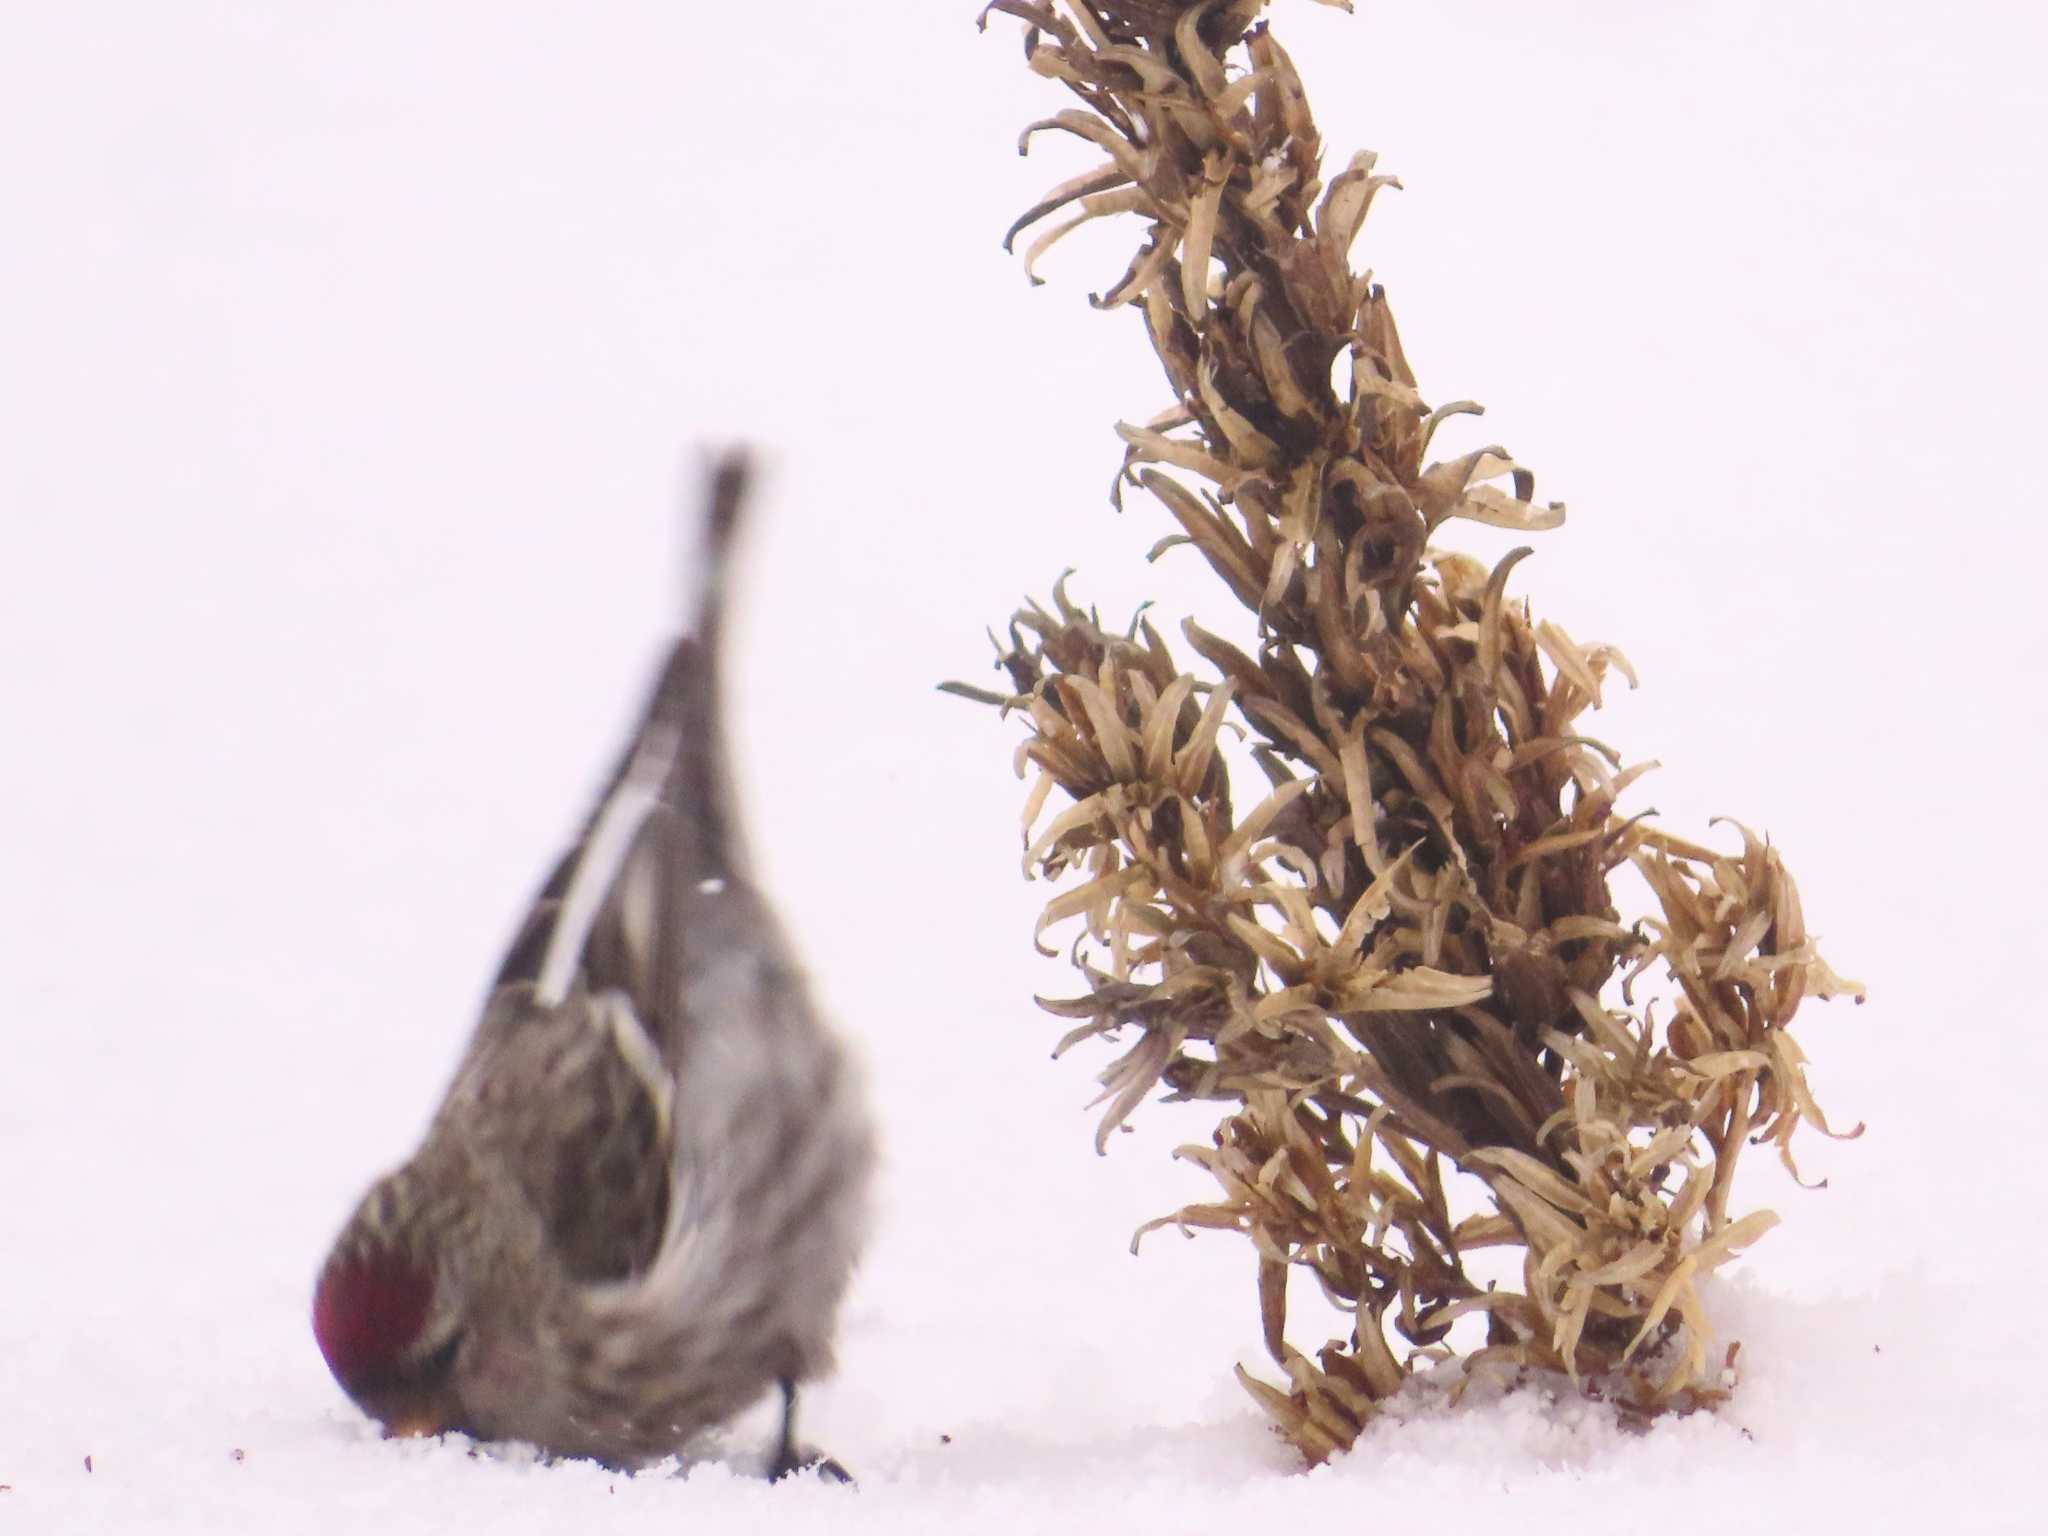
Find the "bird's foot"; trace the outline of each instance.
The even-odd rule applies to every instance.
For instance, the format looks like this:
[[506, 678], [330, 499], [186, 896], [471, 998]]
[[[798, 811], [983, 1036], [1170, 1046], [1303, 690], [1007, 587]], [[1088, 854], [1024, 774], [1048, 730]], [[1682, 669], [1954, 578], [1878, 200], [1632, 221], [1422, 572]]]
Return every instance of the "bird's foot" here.
[[782, 1416], [777, 1448], [769, 1466], [769, 1478], [777, 1482], [798, 1472], [815, 1471], [823, 1481], [851, 1485], [855, 1480], [841, 1463], [819, 1451], [800, 1447], [795, 1436], [796, 1385], [792, 1379], [784, 1378], [777, 1382], [782, 1398]]

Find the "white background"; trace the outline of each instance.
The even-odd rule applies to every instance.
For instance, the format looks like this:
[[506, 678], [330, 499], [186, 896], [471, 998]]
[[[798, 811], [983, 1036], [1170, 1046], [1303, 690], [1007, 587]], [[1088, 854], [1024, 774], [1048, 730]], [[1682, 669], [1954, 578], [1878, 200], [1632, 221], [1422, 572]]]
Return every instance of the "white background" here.
[[[1783, 847], [1831, 960], [1874, 993], [1801, 1018], [1818, 1092], [1861, 1142], [1803, 1141], [1810, 1194], [1755, 1154], [1746, 1196], [1786, 1216], [1718, 1300], [1752, 1373], [1726, 1411], [1630, 1438], [1594, 1409], [1527, 1398], [1382, 1425], [1339, 1466], [1301, 1477], [1229, 1373], [1260, 1360], [1248, 1249], [1221, 1235], [1124, 1251], [1133, 1226], [1208, 1189], [1167, 1153], [1213, 1117], [1154, 1105], [1102, 1160], [1090, 1150], [1090, 1055], [1046, 1061], [1060, 1026], [1029, 1001], [1069, 984], [1028, 942], [1041, 889], [1019, 881], [1012, 726], [931, 688], [942, 677], [994, 682], [982, 629], [1074, 564], [1074, 592], [1120, 618], [1143, 596], [1216, 619], [1229, 602], [1188, 551], [1146, 568], [1163, 513], [1107, 508], [1116, 421], [1165, 403], [1135, 317], [1093, 313], [1136, 229], [1055, 252], [1036, 291], [997, 246], [1008, 219], [1086, 157], [1054, 140], [1020, 163], [1015, 132], [1068, 99], [1023, 69], [1012, 23], [976, 36], [970, 5], [769, 5], [7, 6], [0, 95], [0, 1286], [0, 1530], [713, 1529], [1245, 1529], [1252, 1521], [1413, 1518], [1580, 1530], [1747, 1519], [1997, 1529], [2038, 1509], [2041, 1039], [2037, 947], [2043, 731], [2038, 456], [2044, 33], [2032, 7], [1478, 0], [1278, 10], [1335, 160], [1370, 145], [1409, 188], [1382, 198], [1355, 255], [1385, 280], [1428, 399], [1480, 398], [1490, 413], [1441, 449], [1505, 442], [1573, 512], [1514, 578], [1542, 614], [1628, 651], [1645, 679], [1597, 722], [1626, 755], [1666, 764], [1637, 794], [1685, 831], [1732, 813]], [[357, 1192], [417, 1136], [515, 916], [606, 763], [675, 609], [679, 517], [704, 444], [745, 437], [767, 457], [737, 625], [736, 724], [764, 874], [869, 1073], [888, 1136], [881, 1214], [834, 1383], [812, 1394], [805, 1428], [861, 1474], [860, 1490], [760, 1485], [727, 1466], [638, 1478], [375, 1438], [330, 1382], [305, 1326], [312, 1273]]]

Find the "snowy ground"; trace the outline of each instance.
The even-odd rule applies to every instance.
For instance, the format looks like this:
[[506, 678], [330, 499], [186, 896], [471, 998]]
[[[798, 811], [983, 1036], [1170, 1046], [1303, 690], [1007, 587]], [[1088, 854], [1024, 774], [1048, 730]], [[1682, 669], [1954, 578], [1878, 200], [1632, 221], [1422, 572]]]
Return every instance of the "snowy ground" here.
[[[1205, 1130], [1200, 1112], [1153, 1108], [1099, 1161], [1089, 1148], [1087, 1060], [1046, 1061], [1056, 1027], [1028, 1001], [1065, 978], [1030, 954], [1006, 730], [929, 685], [985, 666], [983, 627], [1067, 566], [1104, 609], [1215, 607], [1195, 564], [1142, 565], [1161, 519], [1106, 509], [1115, 420], [1161, 401], [1135, 325], [1084, 305], [1122, 266], [1111, 245], [1078, 245], [1031, 291], [995, 242], [1011, 215], [1075, 162], [1013, 158], [1016, 127], [1063, 104], [961, 5], [899, 6], [468, 5], [11, 7], [0, 76], [8, 235], [0, 243], [0, 850], [0, 1042], [0, 1531], [973, 1530], [1247, 1530], [1262, 1521], [1552, 1529], [2038, 1529], [2044, 1347], [2025, 1298], [2040, 1272], [2035, 898], [2044, 731], [2033, 371], [2041, 354], [2038, 13], [2004, 5], [1458, 3], [1278, 12], [1336, 153], [1370, 143], [1411, 188], [1378, 209], [1359, 251], [1389, 285], [1426, 394], [1485, 400], [1486, 422], [1574, 511], [1516, 578], [1548, 616], [1627, 649], [1646, 679], [1602, 734], [1665, 765], [1645, 798], [1681, 827], [1736, 813], [1785, 847], [1831, 959], [1874, 994], [1801, 1021], [1824, 1103], [1866, 1138], [1805, 1146], [1826, 1193], [1797, 1192], [1759, 1155], [1747, 1194], [1787, 1217], [1721, 1294], [1751, 1372], [1727, 1411], [1627, 1437], [1596, 1409], [1524, 1396], [1388, 1418], [1341, 1464], [1300, 1476], [1229, 1374], [1259, 1356], [1247, 1254], [1221, 1236], [1124, 1251], [1134, 1225], [1204, 1190], [1166, 1151]], [[740, 724], [762, 854], [834, 1010], [865, 1055], [889, 1134], [881, 1223], [849, 1317], [842, 1375], [809, 1399], [807, 1429], [862, 1475], [858, 1491], [742, 1476], [761, 1426], [735, 1431], [731, 1464], [637, 1478], [374, 1437], [329, 1380], [305, 1326], [312, 1271], [352, 1199], [420, 1129], [513, 915], [581, 807], [669, 619], [677, 496], [700, 441], [741, 434], [771, 453], [741, 622]]]

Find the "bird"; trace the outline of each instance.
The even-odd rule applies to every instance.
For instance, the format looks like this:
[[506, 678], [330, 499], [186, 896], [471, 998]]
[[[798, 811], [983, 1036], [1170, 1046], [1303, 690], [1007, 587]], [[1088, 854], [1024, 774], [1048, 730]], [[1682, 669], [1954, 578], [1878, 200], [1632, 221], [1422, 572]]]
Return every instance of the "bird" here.
[[374, 1183], [349, 1217], [317, 1276], [311, 1316], [316, 1342], [340, 1387], [391, 1436], [462, 1432], [480, 1441], [527, 1441], [548, 1458], [585, 1458], [629, 1470], [683, 1453], [691, 1440], [779, 1390], [781, 1428], [767, 1468], [776, 1478], [808, 1466], [845, 1481], [845, 1469], [796, 1441], [798, 1386], [831, 1368], [836, 1319], [866, 1229], [875, 1140], [862, 1086], [846, 1048], [821, 1019], [785, 929], [752, 877], [720, 710], [719, 663], [729, 559], [749, 477], [747, 456], [735, 450], [712, 466], [694, 602], [606, 788], [529, 909], [499, 967], [452, 1082], [412, 1158]]

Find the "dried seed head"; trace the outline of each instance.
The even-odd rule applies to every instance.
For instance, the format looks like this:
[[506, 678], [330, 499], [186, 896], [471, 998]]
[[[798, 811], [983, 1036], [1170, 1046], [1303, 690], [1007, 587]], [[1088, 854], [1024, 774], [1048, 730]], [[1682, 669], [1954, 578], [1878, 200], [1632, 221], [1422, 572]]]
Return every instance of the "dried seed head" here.
[[[1778, 852], [1745, 830], [1736, 856], [1668, 836], [1616, 804], [1639, 774], [1579, 723], [1613, 673], [1636, 682], [1619, 650], [1579, 642], [1508, 591], [1527, 548], [1493, 566], [1427, 544], [1458, 518], [1534, 534], [1562, 523], [1564, 507], [1535, 502], [1533, 476], [1497, 445], [1428, 463], [1437, 427], [1480, 408], [1463, 400], [1431, 409], [1406, 358], [1385, 291], [1349, 262], [1376, 193], [1396, 184], [1363, 152], [1324, 184], [1319, 139], [1295, 65], [1259, 18], [1264, 0], [994, 0], [1030, 26], [1030, 63], [1085, 103], [1027, 130], [1071, 134], [1106, 158], [1046, 193], [1009, 233], [1045, 226], [1027, 249], [1028, 273], [1078, 224], [1137, 216], [1143, 243], [1097, 305], [1138, 309], [1172, 395], [1143, 425], [1123, 424], [1119, 482], [1149, 491], [1176, 527], [1153, 551], [1191, 547], [1259, 626], [1253, 655], [1188, 621], [1183, 632], [1219, 680], [1182, 673], [1149, 623], [1109, 633], [1063, 591], [1016, 614], [999, 657], [1027, 728], [1026, 873], [1072, 883], [1048, 902], [1037, 931], [1079, 921], [1072, 953], [1087, 990], [1045, 1005], [1073, 1024], [1060, 1046], [1136, 1029], [1104, 1073], [1099, 1145], [1157, 1086], [1230, 1106], [1209, 1148], [1182, 1148], [1222, 1189], [1169, 1221], [1245, 1233], [1259, 1249], [1262, 1333], [1288, 1384], [1245, 1383], [1311, 1459], [1344, 1447], [1414, 1365], [1446, 1356], [1459, 1318], [1484, 1316], [1487, 1340], [1468, 1360], [1612, 1377], [1608, 1393], [1640, 1413], [1712, 1399], [1697, 1278], [1764, 1233], [1775, 1217], [1727, 1209], [1741, 1147], [1822, 1122], [1787, 1027], [1802, 997], [1858, 992], [1821, 962]], [[1358, 1327], [1308, 1358], [1286, 1341], [1286, 1266], [1305, 1266]], [[1527, 1250], [1523, 1289], [1476, 1281], [1465, 1256], [1498, 1244]], [[1240, 816], [1224, 763], [1236, 736], [1272, 790]], [[1647, 881], [1657, 912], [1624, 923], [1608, 878], [1627, 864]], [[1661, 1026], [1629, 990], [1653, 966], [1677, 992]], [[1448, 1189], [1458, 1173], [1485, 1210], [1465, 1216]]]

